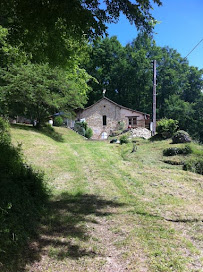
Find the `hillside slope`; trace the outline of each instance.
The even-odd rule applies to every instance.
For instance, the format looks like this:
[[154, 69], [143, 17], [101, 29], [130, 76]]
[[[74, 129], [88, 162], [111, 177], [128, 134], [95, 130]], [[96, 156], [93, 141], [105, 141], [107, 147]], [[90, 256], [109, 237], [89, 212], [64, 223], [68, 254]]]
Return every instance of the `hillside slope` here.
[[137, 144], [137, 152], [131, 153], [132, 145], [112, 145], [106, 142], [87, 141], [69, 129], [58, 128], [56, 132], [62, 134], [64, 141], [56, 141], [44, 134], [37, 132], [33, 128], [15, 125], [12, 129], [13, 144], [22, 143], [22, 149], [27, 161], [44, 172], [52, 194], [50, 205], [50, 213], [43, 221], [40, 231], [40, 238], [32, 243], [28, 249], [26, 271], [49, 271], [53, 272], [70, 271], [103, 271], [107, 272], [132, 271], [142, 272], [169, 271], [202, 271], [203, 265], [203, 225], [203, 179], [201, 175], [183, 171], [180, 166], [167, 165], [163, 161], [162, 152], [164, 148], [169, 147], [169, 141], [155, 142], [150, 142], [146, 140], [139, 140]]

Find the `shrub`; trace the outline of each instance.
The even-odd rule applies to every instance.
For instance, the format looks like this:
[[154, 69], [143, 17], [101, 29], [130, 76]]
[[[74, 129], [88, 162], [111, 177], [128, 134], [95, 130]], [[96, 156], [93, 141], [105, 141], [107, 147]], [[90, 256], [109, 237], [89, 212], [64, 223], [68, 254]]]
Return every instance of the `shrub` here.
[[86, 131], [87, 127], [87, 123], [83, 121], [81, 123], [80, 121], [81, 127], [83, 127]]
[[92, 129], [88, 127], [85, 132], [85, 137], [89, 139], [92, 137], [93, 133]]
[[190, 171], [203, 175], [203, 158], [196, 158], [188, 160], [184, 163], [183, 170]]
[[90, 138], [92, 137], [93, 133], [92, 129], [88, 127], [86, 122], [82, 121], [84, 122], [75, 122], [74, 126], [74, 130], [80, 134], [81, 135], [89, 139]]
[[192, 150], [190, 146], [188, 145], [184, 148], [180, 148], [176, 147], [165, 149], [163, 151], [163, 155], [166, 156], [173, 156], [181, 154], [184, 155], [191, 154], [192, 152]]
[[129, 141], [129, 140], [127, 135], [124, 135], [120, 137], [120, 143], [121, 145], [125, 143], [125, 144], [130, 142]]
[[178, 127], [178, 122], [177, 120], [169, 119], [164, 118], [157, 122], [157, 133], [164, 139], [166, 139], [172, 137], [173, 135], [176, 131]]
[[62, 126], [63, 124], [63, 118], [60, 116], [56, 116], [54, 119], [54, 125], [58, 127]]
[[82, 122], [75, 122], [74, 126], [74, 130], [80, 134], [80, 135], [85, 136], [85, 130], [84, 126]]
[[191, 142], [191, 140], [190, 136], [186, 131], [180, 130], [179, 131], [178, 130], [172, 138], [172, 143], [176, 144], [179, 143], [184, 143]]
[[11, 138], [10, 140], [9, 125], [9, 123], [7, 121], [0, 117], [0, 143], [5, 142], [3, 143], [8, 142], [6, 143], [10, 142]]

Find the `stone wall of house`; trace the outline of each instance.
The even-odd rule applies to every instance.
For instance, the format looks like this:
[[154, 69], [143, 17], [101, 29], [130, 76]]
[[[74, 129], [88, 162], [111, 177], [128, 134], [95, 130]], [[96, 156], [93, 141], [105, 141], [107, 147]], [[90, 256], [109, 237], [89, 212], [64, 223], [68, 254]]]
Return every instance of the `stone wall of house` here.
[[[111, 132], [111, 130], [116, 130], [118, 125], [118, 121], [120, 120], [120, 108], [106, 100], [101, 100], [101, 101], [93, 106], [86, 109], [80, 113], [79, 118], [82, 119], [84, 118], [90, 128], [92, 128], [93, 132], [93, 139], [101, 139], [103, 131], [104, 132], [106, 132], [108, 136]], [[103, 126], [103, 118], [104, 114], [106, 117], [106, 126]]]
[[[119, 107], [119, 106], [114, 104], [107, 100], [104, 99], [91, 106], [79, 113], [77, 117], [80, 119], [85, 119], [85, 120], [90, 128], [92, 128], [93, 132], [93, 139], [102, 139], [102, 135], [105, 135], [102, 133], [106, 133], [108, 137], [110, 135], [112, 131], [118, 130], [118, 122], [122, 120], [125, 124], [124, 130], [128, 128], [128, 116], [137, 116], [137, 118], [139, 126], [144, 127], [145, 125], [144, 115], [140, 113]], [[103, 126], [103, 118], [104, 114], [106, 116], [106, 120], [107, 122], [105, 126]]]

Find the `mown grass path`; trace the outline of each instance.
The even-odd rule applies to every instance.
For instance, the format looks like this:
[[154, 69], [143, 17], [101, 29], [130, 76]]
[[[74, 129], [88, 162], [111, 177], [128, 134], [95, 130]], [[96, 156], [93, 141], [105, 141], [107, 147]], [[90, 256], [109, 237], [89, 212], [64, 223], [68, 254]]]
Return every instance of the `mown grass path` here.
[[38, 168], [44, 171], [52, 194], [50, 202], [50, 212], [44, 219], [40, 231], [39, 239], [32, 242], [28, 250], [27, 263], [24, 271], [103, 271], [107, 272], [132, 271], [139, 272], [152, 271], [202, 271], [202, 230], [203, 211], [202, 192], [203, 181], [202, 176], [182, 171], [179, 166], [169, 166], [162, 162], [162, 150], [170, 143], [166, 142], [152, 143], [142, 140], [138, 141], [138, 151], [130, 154], [132, 148], [130, 144], [126, 146], [112, 145], [106, 142], [87, 141], [70, 130], [61, 128], [56, 130], [63, 135], [64, 142], [59, 142], [30, 128], [14, 126], [12, 130], [13, 142], [22, 142], [22, 148], [27, 160]]

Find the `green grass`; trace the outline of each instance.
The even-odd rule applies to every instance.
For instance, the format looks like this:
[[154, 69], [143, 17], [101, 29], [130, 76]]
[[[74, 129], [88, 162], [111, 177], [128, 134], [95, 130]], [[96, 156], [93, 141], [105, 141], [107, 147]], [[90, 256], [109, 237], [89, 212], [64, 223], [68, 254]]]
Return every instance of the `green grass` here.
[[[180, 165], [171, 165], [164, 163], [163, 150], [171, 146], [169, 140], [156, 142], [138, 139], [136, 152], [131, 153], [133, 147], [132, 143], [120, 145], [105, 142], [89, 141], [70, 130], [63, 128], [57, 128], [56, 132], [64, 141], [59, 141], [31, 128], [12, 126], [12, 136], [14, 144], [21, 143], [26, 160], [37, 168], [44, 171], [46, 179], [52, 192], [49, 213], [44, 219], [41, 229], [41, 237], [37, 242], [37, 258], [33, 257], [25, 268], [31, 271], [38, 271], [33, 262], [37, 260], [39, 266], [45, 271], [108, 271], [110, 266], [112, 271], [128, 269], [127, 271], [149, 271], [153, 272], [172, 271], [184, 272], [189, 271], [201, 271], [201, 254], [199, 248], [201, 248], [202, 218], [202, 176], [182, 170]], [[196, 155], [199, 151], [199, 147], [195, 144]], [[190, 230], [195, 228], [195, 232]]]

